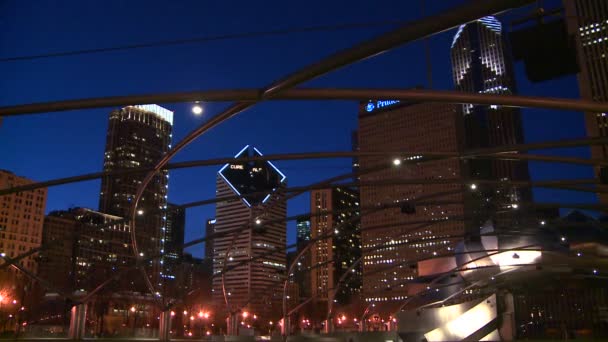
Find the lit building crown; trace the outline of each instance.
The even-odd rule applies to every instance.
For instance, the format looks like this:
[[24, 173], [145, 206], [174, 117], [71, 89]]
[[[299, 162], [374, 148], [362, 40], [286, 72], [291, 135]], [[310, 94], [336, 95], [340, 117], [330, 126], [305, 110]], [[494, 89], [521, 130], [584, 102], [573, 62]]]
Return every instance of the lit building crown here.
[[155, 104], [146, 104], [142, 105], [128, 106], [138, 109], [155, 114], [156, 115], [170, 124], [173, 125], [173, 111], [171, 111]]
[[[252, 161], [254, 162], [228, 163], [223, 166], [218, 173], [232, 189], [237, 195], [241, 196], [245, 204], [250, 207], [261, 203], [265, 203], [281, 184], [285, 182], [286, 177], [271, 161]], [[235, 158], [242, 158], [250, 155], [250, 146], [246, 145], [240, 152], [235, 155]], [[252, 156], [264, 156], [257, 148], [252, 147]]]

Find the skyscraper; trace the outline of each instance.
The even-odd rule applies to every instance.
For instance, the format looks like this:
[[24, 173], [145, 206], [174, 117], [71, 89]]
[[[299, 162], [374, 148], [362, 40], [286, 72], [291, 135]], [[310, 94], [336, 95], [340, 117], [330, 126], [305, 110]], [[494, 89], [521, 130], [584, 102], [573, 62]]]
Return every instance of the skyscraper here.
[[[297, 262], [294, 273], [294, 280], [299, 286], [299, 291], [300, 299], [305, 299], [311, 297], [311, 281], [310, 272], [308, 269], [311, 265], [311, 250], [307, 250], [304, 254]], [[305, 218], [300, 218], [296, 220], [296, 242], [297, 248], [294, 256], [299, 254], [307, 245], [310, 241], [311, 237], [311, 221], [309, 216]], [[289, 268], [290, 263], [286, 264]]]
[[[317, 300], [328, 300], [333, 294], [340, 278], [361, 255], [361, 246], [360, 223], [357, 217], [359, 213], [359, 197], [357, 192], [347, 188], [338, 187], [329, 189], [311, 190], [311, 238], [316, 239], [329, 234], [328, 238], [317, 241], [311, 250], [311, 265], [315, 266], [310, 272], [312, 296]], [[343, 304], [349, 303], [353, 296], [359, 294], [361, 289], [361, 267], [357, 266], [345, 280], [335, 297], [338, 303]]]
[[[211, 260], [213, 259], [214, 239], [213, 238], [205, 240], [205, 258]], [[214, 228], [216, 221], [215, 219], [208, 219], [206, 222], [205, 233], [205, 237], [210, 238], [208, 237], [212, 236], [214, 232]]]
[[[490, 94], [512, 94], [516, 93], [512, 62], [509, 49], [503, 33], [502, 24], [494, 17], [484, 17], [474, 22], [460, 26], [453, 40], [451, 48], [451, 56], [454, 82], [457, 90], [466, 92]], [[464, 104], [461, 111], [464, 118], [464, 149], [474, 149], [496, 147], [524, 143], [520, 109], [496, 105], [484, 106]], [[467, 197], [467, 211], [471, 216], [480, 215], [480, 220], [484, 220], [487, 214], [510, 209], [512, 205], [524, 201], [530, 201], [531, 197], [529, 190], [507, 186], [501, 187], [478, 187], [478, 191]], [[500, 181], [529, 180], [527, 163], [499, 160], [475, 159], [464, 162], [464, 177], [473, 180], [479, 179]], [[490, 214], [500, 226], [517, 224], [520, 216], [512, 215], [498, 215]], [[470, 224], [475, 228], [479, 222]]]
[[296, 229], [297, 233], [296, 237], [296, 241], [298, 245], [302, 244], [306, 244], [310, 240], [311, 234], [311, 226], [310, 228], [311, 223], [310, 218], [301, 218], [296, 220]]
[[[452, 159], [431, 161], [416, 155], [403, 156], [400, 166], [393, 164], [393, 158], [401, 157], [369, 156], [360, 156], [361, 169], [382, 168], [376, 172], [361, 175], [360, 194], [361, 232], [363, 263], [363, 293], [367, 302], [401, 301], [414, 291], [405, 282], [417, 276], [417, 271], [409, 266], [408, 262], [421, 258], [448, 251], [457, 240], [449, 236], [462, 234], [464, 230], [462, 219], [464, 210], [462, 188], [459, 183], [462, 175], [459, 162]], [[361, 104], [359, 115], [359, 145], [362, 153], [371, 151], [442, 152], [455, 152], [459, 150], [459, 138], [462, 134], [461, 120], [456, 114], [456, 106], [447, 104], [424, 103], [416, 104], [384, 100], [377, 100]], [[437, 184], [420, 184], [428, 179], [455, 183]], [[427, 205], [417, 205], [416, 200], [426, 198]], [[414, 208], [407, 206], [413, 203]]]
[[[104, 159], [104, 171], [111, 171], [154, 166], [167, 152], [171, 146], [173, 112], [154, 104], [149, 105], [129, 106], [110, 112]], [[169, 171], [159, 171], [144, 192], [137, 209], [137, 242], [141, 253], [148, 255], [164, 252], [165, 240], [170, 237], [166, 236], [166, 215]], [[102, 177], [99, 210], [104, 213], [121, 217], [127, 218], [138, 187], [145, 176], [145, 172], [115, 176]], [[154, 272], [155, 276], [160, 275], [159, 262], [155, 262]]]
[[[262, 156], [261, 152], [254, 147], [245, 146], [235, 157], [235, 162], [224, 165], [217, 174], [217, 198], [238, 195], [241, 199], [217, 202], [214, 232], [217, 234], [235, 232], [216, 238], [213, 243], [213, 271], [215, 276], [213, 280], [213, 302], [220, 307], [225, 307], [222, 280], [224, 281], [229, 310], [246, 309], [264, 318], [271, 318], [275, 320], [280, 316], [280, 309], [283, 283], [286, 277], [286, 202], [279, 190], [286, 186], [286, 176], [269, 161], [241, 162], [237, 158], [250, 156]], [[226, 271], [223, 278], [216, 274]]]
[[163, 265], [161, 278], [165, 279], [165, 283], [164, 285], [172, 294], [176, 288], [176, 275], [180, 264], [182, 260], [183, 249], [182, 244], [184, 243], [186, 212], [185, 214], [185, 209], [173, 204], [169, 203], [166, 213], [165, 236], [165, 248], [166, 252], [163, 257], [162, 260]]
[[[578, 76], [581, 97], [588, 100], [597, 101], [608, 101], [608, 3], [603, 0], [564, 0], [566, 19], [569, 33], [575, 37], [579, 64], [581, 70]], [[608, 113], [595, 113], [587, 112], [585, 116], [587, 134], [591, 137], [608, 137]], [[608, 145], [592, 145], [591, 150], [592, 158], [604, 160], [608, 159]], [[595, 174], [604, 184], [608, 184], [608, 168], [598, 167]], [[608, 205], [608, 194], [599, 194], [600, 201]]]
[[[44, 215], [46, 205], [47, 189], [36, 189], [38, 190], [26, 191], [0, 196], [0, 253], [11, 258], [28, 251], [41, 245]], [[0, 188], [9, 188], [32, 183], [34, 181], [16, 175], [6, 170], [0, 170]], [[15, 283], [21, 276], [10, 267], [0, 273], [0, 280], [4, 288], [20, 289], [24, 287]], [[33, 273], [37, 273], [37, 264], [34, 254], [23, 259], [20, 264]]]

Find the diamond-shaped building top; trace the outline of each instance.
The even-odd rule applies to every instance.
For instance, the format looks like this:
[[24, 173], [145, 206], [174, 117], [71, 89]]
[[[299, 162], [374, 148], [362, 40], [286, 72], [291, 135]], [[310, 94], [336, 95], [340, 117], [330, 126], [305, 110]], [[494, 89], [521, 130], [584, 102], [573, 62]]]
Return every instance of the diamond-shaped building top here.
[[231, 163], [227, 163], [220, 169], [219, 174], [228, 184], [242, 199], [249, 207], [258, 205], [266, 202], [270, 197], [285, 180], [286, 176], [270, 161], [238, 161], [239, 158], [254, 157], [263, 155], [257, 148], [247, 145], [240, 152], [235, 155], [235, 161]]

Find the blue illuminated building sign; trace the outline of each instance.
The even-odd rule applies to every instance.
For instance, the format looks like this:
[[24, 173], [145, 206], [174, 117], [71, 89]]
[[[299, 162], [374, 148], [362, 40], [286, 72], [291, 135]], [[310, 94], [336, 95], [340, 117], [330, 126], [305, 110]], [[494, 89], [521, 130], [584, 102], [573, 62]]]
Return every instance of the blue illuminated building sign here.
[[379, 100], [373, 101], [369, 100], [371, 101], [366, 105], [365, 110], [369, 113], [374, 111], [380, 109], [392, 106], [396, 104], [400, 103], [400, 100]]

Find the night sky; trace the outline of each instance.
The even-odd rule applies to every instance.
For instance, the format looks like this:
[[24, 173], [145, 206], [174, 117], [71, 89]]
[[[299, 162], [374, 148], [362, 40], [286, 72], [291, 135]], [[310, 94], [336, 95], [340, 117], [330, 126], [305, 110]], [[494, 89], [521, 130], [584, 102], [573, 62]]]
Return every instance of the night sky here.
[[[420, 1], [213, 1], [123, 1], [119, 0], [63, 1], [42, 0], [38, 1], [0, 0], [0, 59], [12, 57], [229, 34], [340, 24], [407, 21], [421, 17]], [[393, 24], [355, 29], [300, 33], [278, 36], [214, 41], [210, 42], [21, 61], [0, 61], [0, 106], [77, 98], [181, 91], [259, 87], [335, 52], [394, 28]], [[247, 144], [256, 145], [264, 154], [350, 150], [351, 132], [357, 125], [357, 103], [346, 101], [322, 101], [300, 102], [275, 101], [260, 104], [208, 133], [177, 155], [174, 162], [232, 156]], [[35, 180], [47, 180], [101, 170], [109, 108], [4, 118], [0, 128], [0, 167]], [[305, 84], [312, 87], [411, 87], [426, 84], [423, 44], [417, 42], [347, 67]], [[581, 138], [585, 136], [582, 113], [524, 109], [525, 142]], [[169, 201], [177, 204], [214, 197], [217, 166], [171, 171]], [[280, 162], [274, 163], [286, 174], [289, 186], [306, 185], [350, 170], [350, 159]], [[97, 209], [100, 186], [99, 180], [49, 188], [47, 211], [79, 206]], [[434, 36], [431, 40], [434, 89], [453, 89], [449, 51], [453, 34], [454, 30]], [[578, 90], [575, 76], [533, 85], [524, 78], [523, 65], [516, 64], [516, 75], [519, 94], [578, 98]], [[175, 112], [173, 135], [174, 144], [205, 120], [227, 107], [229, 103], [206, 103], [204, 116], [193, 116], [189, 104], [160, 104]], [[589, 167], [532, 163], [530, 169], [533, 180], [593, 177]], [[188, 209], [186, 240], [203, 236], [205, 220], [214, 216], [214, 205]], [[595, 202], [595, 195], [563, 191], [535, 189], [536, 201]], [[301, 196], [289, 202], [288, 215], [309, 212], [308, 196]], [[427, 13], [434, 13], [465, 1], [427, 0]], [[588, 148], [532, 152], [589, 158]], [[507, 24], [525, 11], [519, 10], [499, 18]], [[295, 240], [295, 223], [288, 224], [288, 242]], [[202, 255], [203, 247], [189, 250], [196, 255]]]

